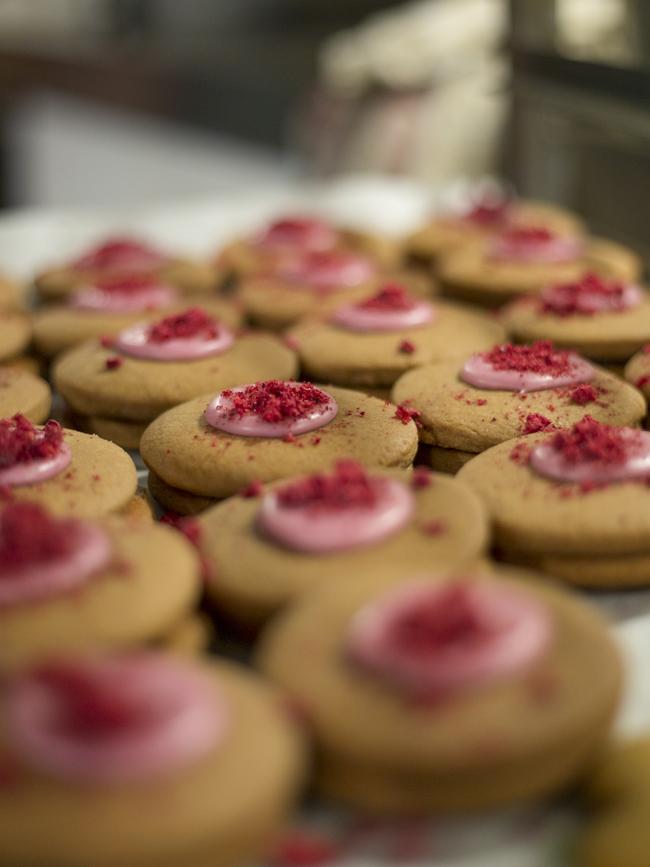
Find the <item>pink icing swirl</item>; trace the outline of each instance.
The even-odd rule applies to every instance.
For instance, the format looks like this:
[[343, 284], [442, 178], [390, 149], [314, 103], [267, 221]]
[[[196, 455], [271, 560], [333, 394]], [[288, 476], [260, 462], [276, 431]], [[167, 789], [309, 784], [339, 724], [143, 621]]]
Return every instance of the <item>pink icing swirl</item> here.
[[91, 285], [78, 291], [71, 297], [70, 306], [82, 311], [114, 313], [134, 313], [158, 309], [172, 305], [178, 298], [178, 291], [173, 287], [146, 276], [134, 275], [128, 277], [100, 280]]
[[107, 535], [100, 527], [83, 521], [53, 518], [40, 506], [34, 503], [18, 502], [8, 504], [0, 514], [0, 608], [52, 598], [81, 588], [99, 571], [108, 565], [111, 557], [111, 544]]
[[228, 707], [206, 675], [184, 662], [167, 655], [143, 652], [138, 654], [94, 657], [82, 660], [58, 660], [43, 664], [12, 679], [8, 684], [5, 709], [9, 740], [14, 750], [27, 765], [46, 775], [77, 783], [105, 786], [129, 784], [172, 775], [195, 763], [215, 748], [223, 738], [229, 722]]
[[362, 669], [412, 698], [436, 699], [461, 691], [478, 688], [519, 674], [537, 662], [548, 649], [552, 634], [550, 617], [542, 604], [522, 590], [486, 578], [431, 582], [419, 579], [402, 586], [360, 609], [349, 626], [346, 647], [349, 658]]
[[236, 436], [270, 438], [287, 438], [307, 433], [323, 427], [336, 417], [338, 408], [335, 398], [310, 383], [271, 381], [244, 385], [223, 391], [209, 404], [204, 413], [204, 419], [209, 426]]
[[432, 322], [436, 316], [435, 308], [429, 302], [410, 296], [403, 287], [389, 284], [369, 298], [355, 304], [343, 305], [334, 312], [332, 320], [335, 324], [352, 331], [373, 332], [395, 331], [419, 327]]
[[55, 455], [14, 464], [15, 465], [0, 469], [0, 486], [19, 487], [37, 484], [55, 477], [67, 469], [72, 459], [72, 454], [68, 445], [63, 442]]
[[253, 241], [262, 247], [274, 250], [297, 249], [305, 251], [323, 251], [331, 249], [337, 244], [338, 235], [335, 229], [325, 221], [314, 217], [300, 216], [289, 216], [270, 223]]
[[492, 242], [489, 248], [489, 256], [494, 259], [519, 263], [558, 264], [577, 260], [584, 254], [584, 242], [579, 238], [571, 236], [559, 236], [545, 228], [537, 227], [514, 227], [505, 231]]
[[334, 553], [373, 544], [391, 536], [409, 523], [414, 512], [414, 497], [407, 486], [395, 479], [369, 476], [358, 462], [347, 460], [338, 462], [336, 469], [331, 474], [317, 474], [288, 484], [264, 495], [257, 517], [258, 527], [273, 540], [292, 550], [308, 553]]
[[278, 266], [277, 276], [293, 284], [304, 286], [324, 292], [356, 287], [373, 278], [376, 274], [376, 267], [372, 261], [358, 254], [336, 250], [329, 250], [298, 255], [284, 261]]
[[155, 323], [139, 323], [121, 332], [114, 341], [114, 348], [125, 355], [155, 361], [190, 361], [222, 354], [232, 346], [235, 339], [233, 334], [229, 329], [199, 308], [191, 308], [183, 312], [166, 318]]
[[592, 365], [573, 352], [555, 349], [549, 341], [538, 341], [530, 345], [516, 346], [510, 343], [498, 346], [488, 352], [480, 353], [470, 356], [461, 369], [460, 376], [462, 380], [477, 388], [521, 392], [535, 391], [579, 384], [589, 382], [594, 378], [596, 371]]

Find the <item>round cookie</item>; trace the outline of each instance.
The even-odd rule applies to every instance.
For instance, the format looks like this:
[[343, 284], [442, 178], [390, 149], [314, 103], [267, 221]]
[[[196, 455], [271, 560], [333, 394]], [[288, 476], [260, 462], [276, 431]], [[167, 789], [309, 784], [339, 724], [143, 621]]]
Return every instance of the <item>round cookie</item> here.
[[167, 511], [181, 515], [191, 516], [200, 514], [216, 504], [215, 498], [197, 495], [165, 483], [153, 470], [149, 469], [148, 478], [148, 489], [151, 497]]
[[409, 316], [408, 303], [413, 312], [423, 311], [423, 318], [428, 315], [428, 320], [414, 326], [389, 329], [381, 323], [363, 331], [360, 325], [351, 327], [338, 319], [336, 310], [329, 318], [301, 322], [287, 333], [291, 345], [295, 345], [305, 374], [313, 380], [351, 386], [390, 387], [400, 375], [409, 369], [433, 362], [461, 356], [490, 346], [504, 339], [504, 330], [496, 320], [451, 303], [437, 302], [433, 305], [410, 296], [399, 286], [389, 285], [358, 304], [344, 306], [337, 311], [340, 317], [360, 317], [360, 323], [369, 315], [375, 320]]
[[[334, 399], [338, 407], [335, 417], [322, 426], [301, 434], [290, 433], [282, 437], [238, 435], [215, 429], [204, 420], [204, 410], [213, 395], [207, 395], [174, 408], [160, 416], [146, 429], [141, 442], [141, 455], [149, 468], [167, 487], [212, 500], [221, 499], [233, 495], [255, 481], [267, 482], [294, 475], [327, 469], [340, 457], [351, 457], [368, 466], [405, 468], [411, 464], [417, 450], [417, 431], [408, 414], [400, 413], [395, 406], [360, 393], [335, 387], [327, 387], [325, 396]], [[276, 389], [281, 383], [263, 383], [253, 387], [259, 390]], [[292, 392], [297, 384], [288, 383], [285, 387]], [[311, 392], [313, 385], [299, 384]]]
[[184, 618], [165, 634], [160, 644], [161, 648], [186, 655], [195, 656], [206, 653], [215, 636], [215, 631], [211, 621], [207, 616], [200, 614], [194, 614]]
[[54, 653], [75, 653], [96, 648], [123, 649], [153, 642], [169, 634], [197, 603], [200, 591], [198, 558], [192, 547], [177, 533], [159, 524], [114, 518], [95, 523], [53, 517], [43, 508], [33, 503], [8, 503], [0, 513], [0, 576], [4, 580], [0, 602], [0, 670], [14, 669]]
[[[35, 429], [24, 417], [16, 416], [11, 419], [0, 420], [0, 439], [2, 443], [0, 467], [0, 488], [5, 499], [38, 503], [57, 515], [84, 518], [98, 518], [129, 506], [137, 490], [137, 475], [135, 465], [127, 453], [113, 444], [97, 437], [62, 428], [51, 420], [42, 428]], [[20, 471], [20, 479], [7, 479], [7, 473]]]
[[[578, 377], [575, 383], [563, 384], [561, 377], [563, 367], [580, 369], [585, 363], [572, 353], [555, 350], [547, 341], [525, 346], [503, 345], [468, 359], [464, 365], [458, 362], [445, 362], [416, 369], [403, 375], [393, 387], [393, 401], [417, 410], [421, 441], [434, 445], [437, 449], [432, 455], [433, 466], [442, 469], [441, 462], [447, 460], [457, 469], [470, 455], [522, 434], [552, 428], [565, 428], [578, 421], [587, 413], [603, 422], [622, 425], [637, 425], [646, 413], [642, 394], [613, 374], [589, 364], [585, 369], [591, 371], [586, 381]], [[509, 390], [470, 384], [468, 369], [475, 359], [490, 360], [504, 367], [510, 358], [514, 369], [496, 370], [497, 374], [511, 374], [514, 378]], [[519, 391], [526, 386], [525, 376], [548, 369], [548, 384], [539, 390]], [[466, 454], [441, 455], [441, 448]]]
[[[112, 338], [117, 337], [120, 332], [130, 326], [143, 321], [154, 321], [164, 315], [170, 315], [181, 312], [187, 307], [179, 302], [171, 305], [160, 308], [127, 312], [115, 312], [78, 309], [72, 306], [52, 305], [36, 312], [33, 318], [34, 344], [39, 353], [47, 358], [51, 358], [72, 347], [91, 339]], [[226, 300], [206, 299], [201, 306], [211, 315], [231, 328], [237, 328], [241, 325], [242, 317], [241, 312], [235, 304]]]
[[11, 367], [0, 367], [0, 419], [10, 417], [17, 414], [22, 414], [32, 422], [41, 424], [48, 416], [51, 408], [52, 398], [50, 389], [45, 381], [29, 372]]
[[638, 286], [614, 280], [608, 281], [594, 274], [587, 274], [578, 281], [546, 287], [539, 296], [522, 298], [512, 303], [501, 312], [500, 320], [510, 335], [518, 341], [551, 340], [559, 347], [570, 348], [589, 358], [611, 362], [626, 361], [650, 339], [650, 296]]
[[431, 221], [408, 237], [405, 244], [407, 255], [416, 262], [435, 266], [441, 255], [452, 248], [493, 236], [507, 227], [532, 225], [543, 226], [561, 234], [582, 235], [583, 223], [577, 216], [555, 205], [525, 200], [510, 200], [499, 196], [480, 199], [463, 211], [435, 216]]
[[[445, 294], [480, 305], [491, 307], [498, 306], [524, 294], [534, 293], [553, 283], [576, 281], [586, 272], [594, 272], [604, 277], [634, 282], [638, 279], [642, 271], [641, 259], [629, 249], [613, 241], [592, 238], [580, 239], [558, 236], [535, 227], [512, 231], [496, 238], [452, 249], [441, 256], [438, 272]], [[555, 245], [568, 247], [546, 261], [535, 249], [541, 247]], [[501, 252], [501, 245], [507, 246], [507, 251]], [[531, 245], [533, 252], [526, 252]]]
[[143, 433], [147, 426], [148, 422], [134, 422], [97, 416], [82, 416], [75, 416], [76, 420], [74, 427], [87, 433], [91, 433], [114, 443], [127, 450], [137, 450]]
[[[480, 504], [466, 488], [454, 480], [432, 474], [422, 467], [409, 476], [397, 471], [366, 474], [357, 463], [341, 461], [329, 476], [322, 474], [276, 483], [255, 496], [230, 498], [199, 517], [201, 550], [206, 562], [213, 567], [208, 573], [207, 592], [219, 609], [238, 622], [257, 625], [312, 588], [327, 584], [339, 575], [348, 574], [353, 577], [413, 574], [431, 567], [475, 560], [484, 552], [488, 537], [487, 527]], [[304, 514], [315, 535], [328, 516], [342, 509], [338, 517], [342, 525], [365, 520], [363, 508], [354, 504], [360, 493], [372, 500], [376, 481], [384, 484], [386, 479], [405, 488], [412, 512], [386, 536], [325, 552], [317, 550], [305, 551], [273, 537], [260, 523], [272, 497], [283, 491], [291, 493], [300, 485], [309, 486], [314, 511], [309, 522], [309, 501], [297, 515]], [[309, 531], [307, 526], [297, 540], [303, 547]], [[330, 512], [325, 511], [328, 491], [331, 499]], [[347, 510], [341, 506], [344, 494], [348, 499]], [[367, 513], [372, 515], [372, 508], [366, 505]]]
[[[5, 766], [10, 763], [12, 784], [0, 790], [0, 850], [6, 863], [55, 863], [75, 867], [100, 867], [122, 864], [132, 867], [166, 867], [183, 863], [195, 867], [230, 867], [259, 860], [285, 821], [300, 784], [304, 764], [301, 744], [273, 692], [255, 676], [228, 662], [201, 663], [154, 651], [145, 654], [54, 661], [26, 671], [3, 689], [1, 747]], [[30, 716], [28, 730], [22, 734], [11, 726], [15, 715], [28, 716], [23, 700], [37, 687], [42, 698], [62, 706], [71, 729], [63, 725], [50, 737], [51, 751], [37, 739], [42, 727]], [[88, 756], [85, 778], [72, 761], [80, 754]], [[99, 732], [90, 745], [72, 727]], [[60, 739], [69, 750], [53, 769], [49, 764], [61, 755], [55, 748]], [[178, 730], [192, 733], [178, 738]]]
[[25, 300], [25, 287], [5, 276], [0, 275], [0, 310], [14, 309], [22, 307]]
[[261, 334], [245, 334], [234, 339], [231, 345], [220, 353], [194, 359], [160, 360], [132, 356], [119, 348], [119, 343], [107, 348], [97, 341], [90, 341], [64, 354], [54, 365], [53, 376], [56, 386], [73, 410], [83, 415], [137, 423], [151, 420], [169, 408], [209, 391], [227, 388], [268, 375], [280, 379], [289, 379], [298, 372], [295, 353], [273, 336]]
[[[646, 433], [637, 430], [611, 428], [586, 417], [569, 431], [537, 434], [497, 445], [468, 462], [459, 472], [458, 478], [472, 487], [486, 505], [492, 521], [496, 545], [502, 558], [534, 565], [557, 577], [583, 586], [606, 587], [638, 586], [650, 583], [650, 508], [650, 493], [644, 472], [604, 482], [605, 474], [627, 471], [626, 442], [645, 448]], [[549, 475], [544, 465], [538, 465], [541, 446], [563, 458], [565, 478]], [[582, 474], [572, 481], [570, 472]]]
[[138, 275], [153, 275], [189, 294], [210, 292], [218, 287], [218, 278], [214, 268], [210, 264], [175, 256], [160, 250], [145, 242], [131, 237], [112, 237], [81, 254], [78, 258], [64, 264], [48, 268], [36, 276], [34, 282], [37, 294], [41, 300], [46, 302], [63, 300], [83, 287], [94, 284], [97, 280]]
[[625, 379], [631, 383], [643, 393], [646, 399], [650, 399], [650, 344], [647, 344], [631, 358], [625, 367], [624, 372]]
[[6, 362], [24, 353], [31, 341], [32, 335], [32, 326], [28, 315], [18, 311], [4, 310], [0, 309], [0, 363]]
[[[537, 798], [562, 789], [585, 769], [604, 740], [616, 708], [621, 682], [621, 667], [613, 641], [599, 615], [579, 599], [535, 580], [535, 574], [502, 569], [489, 573], [441, 573], [395, 578], [341, 575], [341, 579], [306, 595], [271, 623], [259, 646], [258, 664], [302, 709], [317, 746], [317, 788], [325, 795], [361, 809], [393, 814], [475, 810]], [[502, 641], [508, 641], [509, 649], [496, 650]], [[520, 643], [506, 637], [516, 632]]]

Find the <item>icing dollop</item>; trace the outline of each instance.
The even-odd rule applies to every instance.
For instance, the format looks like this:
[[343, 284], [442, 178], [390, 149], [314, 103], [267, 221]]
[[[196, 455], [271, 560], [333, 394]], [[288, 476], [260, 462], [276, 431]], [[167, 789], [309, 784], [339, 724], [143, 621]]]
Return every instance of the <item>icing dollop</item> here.
[[282, 438], [306, 433], [325, 426], [336, 416], [338, 409], [335, 399], [325, 391], [307, 382], [268, 380], [224, 390], [217, 395], [204, 411], [204, 419], [210, 426], [234, 435], [269, 438]]
[[356, 460], [339, 460], [332, 472], [318, 473], [286, 484], [264, 495], [257, 514], [257, 522], [260, 529], [273, 540], [293, 550], [309, 553], [333, 553], [379, 542], [403, 528], [411, 519], [414, 508], [414, 497], [408, 487], [398, 480], [380, 476], [371, 476]]
[[517, 675], [531, 666], [545, 653], [551, 640], [552, 625], [545, 607], [525, 591], [488, 578], [430, 581], [417, 580], [401, 586], [362, 608], [353, 618], [348, 630], [346, 645], [348, 657], [356, 665], [407, 696], [422, 699], [434, 699]]
[[260, 246], [273, 249], [296, 249], [304, 251], [322, 251], [332, 249], [338, 243], [338, 234], [335, 228], [324, 220], [314, 217], [296, 215], [283, 217], [272, 222], [255, 237], [254, 241]]
[[580, 238], [571, 236], [561, 236], [544, 227], [520, 226], [514, 226], [507, 229], [491, 242], [489, 249], [489, 256], [494, 259], [521, 263], [556, 264], [574, 261], [580, 258], [584, 251], [584, 243]]
[[43, 600], [81, 588], [99, 571], [109, 563], [111, 555], [111, 545], [107, 534], [99, 527], [88, 522], [72, 519], [63, 519], [52, 516], [41, 505], [25, 502], [7, 504], [0, 514], [0, 609], [18, 604]]
[[162, 282], [153, 276], [144, 274], [132, 274], [127, 276], [107, 277], [98, 279], [91, 285], [83, 288], [74, 293], [70, 301], [70, 306], [80, 310], [114, 313], [129, 313], [156, 310], [174, 303], [179, 295], [175, 288]]
[[530, 466], [540, 475], [557, 481], [602, 484], [635, 480], [648, 480], [650, 476], [650, 433], [633, 428], [612, 426], [599, 422], [591, 416], [586, 416], [570, 429], [556, 432], [532, 449], [529, 459]]
[[114, 237], [107, 240], [89, 250], [70, 264], [71, 268], [78, 271], [99, 271], [118, 270], [131, 272], [144, 271], [158, 267], [167, 261], [167, 256], [149, 244], [133, 238], [125, 237]]
[[551, 341], [537, 341], [531, 344], [517, 345], [511, 343], [498, 345], [489, 351], [472, 355], [463, 365], [460, 375], [463, 380], [476, 388], [512, 391], [535, 391], [578, 384], [588, 382], [594, 378], [596, 372], [593, 366], [574, 352], [555, 348]]
[[93, 657], [86, 659], [59, 659], [44, 663], [13, 677], [6, 688], [5, 715], [9, 742], [24, 763], [47, 776], [93, 785], [115, 785], [152, 780], [181, 771], [215, 749], [227, 730], [229, 710], [217, 689], [204, 674], [186, 663], [167, 654], [143, 653]]
[[373, 278], [377, 272], [375, 264], [369, 259], [359, 254], [340, 250], [326, 250], [314, 252], [301, 253], [286, 259], [278, 267], [276, 275], [289, 283], [323, 292], [327, 292], [356, 287]]
[[233, 333], [222, 323], [199, 307], [194, 307], [152, 323], [139, 323], [120, 332], [114, 342], [114, 348], [128, 356], [158, 361], [190, 361], [221, 354], [231, 347], [235, 339]]
[[24, 415], [19, 414], [0, 420], [0, 485], [13, 486], [31, 485], [54, 477], [67, 468], [71, 460], [71, 452], [64, 440], [63, 429], [57, 421], [50, 420], [41, 428], [36, 428]]
[[540, 292], [538, 303], [538, 308], [541, 312], [563, 317], [575, 315], [591, 316], [601, 313], [619, 312], [637, 307], [643, 301], [644, 293], [639, 286], [606, 279], [594, 273], [586, 273], [580, 280], [548, 286]]
[[435, 308], [428, 302], [414, 297], [402, 286], [395, 284], [387, 284], [370, 297], [354, 304], [347, 304], [339, 307], [332, 316], [332, 322], [351, 331], [370, 332], [378, 332], [399, 330], [413, 328], [430, 323], [435, 318]]

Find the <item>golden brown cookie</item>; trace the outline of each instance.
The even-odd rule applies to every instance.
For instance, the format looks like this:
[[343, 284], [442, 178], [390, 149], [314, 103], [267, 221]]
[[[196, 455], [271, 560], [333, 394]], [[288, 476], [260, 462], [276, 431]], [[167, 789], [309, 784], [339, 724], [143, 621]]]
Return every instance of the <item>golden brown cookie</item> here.
[[631, 383], [643, 393], [647, 400], [650, 398], [650, 344], [647, 344], [631, 358], [625, 367], [624, 372], [625, 379]]
[[15, 358], [25, 352], [31, 342], [32, 334], [32, 326], [29, 316], [25, 313], [17, 311], [5, 310], [0, 309], [0, 363], [6, 362]]
[[[398, 471], [366, 474], [358, 464], [350, 468], [350, 462], [343, 462], [335, 472], [274, 483], [267, 491], [272, 496], [281, 491], [292, 491], [302, 483], [311, 493], [323, 516], [325, 488], [340, 506], [346, 491], [349, 501], [354, 494], [372, 492], [373, 480], [388, 479], [404, 488], [409, 499], [413, 499], [413, 513], [386, 536], [366, 543], [350, 541], [349, 546], [325, 552], [298, 550], [274, 538], [260, 526], [261, 514], [269, 505], [267, 492], [261, 490], [253, 496], [230, 498], [203, 514], [199, 520], [201, 550], [209, 566], [207, 592], [218, 608], [235, 621], [257, 625], [300, 596], [345, 574], [353, 581], [370, 574], [377, 576], [416, 573], [430, 567], [473, 561], [482, 554], [487, 543], [487, 525], [479, 502], [462, 484], [419, 468], [410, 476]], [[342, 521], [353, 522], [364, 516], [353, 503], [342, 514]], [[320, 530], [316, 513], [311, 522], [314, 534]]]
[[6, 418], [18, 414], [22, 414], [34, 423], [39, 423], [44, 421], [50, 413], [52, 398], [50, 389], [45, 381], [29, 372], [11, 367], [0, 367], [0, 418]]
[[214, 639], [215, 631], [211, 620], [205, 615], [199, 613], [188, 616], [179, 622], [167, 632], [160, 643], [161, 648], [187, 655], [194, 656], [205, 653]]
[[148, 476], [148, 489], [152, 498], [162, 506], [164, 510], [181, 515], [191, 516], [200, 514], [219, 502], [216, 498], [200, 496], [167, 484], [150, 468]]
[[[309, 724], [317, 745], [317, 787], [327, 796], [362, 809], [396, 814], [478, 809], [540, 797], [562, 789], [584, 771], [606, 737], [620, 694], [621, 672], [617, 652], [604, 622], [593, 609], [574, 597], [538, 581], [533, 573], [501, 569], [474, 575], [465, 571], [393, 578], [341, 575], [339, 580], [306, 595], [271, 623], [261, 642], [257, 659], [263, 671], [286, 690]], [[491, 646], [520, 630], [526, 641], [511, 643], [499, 662]], [[500, 629], [490, 632], [490, 616], [499, 617]]]

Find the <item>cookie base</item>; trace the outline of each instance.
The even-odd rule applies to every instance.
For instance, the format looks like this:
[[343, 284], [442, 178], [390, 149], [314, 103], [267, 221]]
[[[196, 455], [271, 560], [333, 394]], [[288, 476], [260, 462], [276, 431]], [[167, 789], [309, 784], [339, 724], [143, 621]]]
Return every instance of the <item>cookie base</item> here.
[[650, 586], [650, 553], [612, 556], [562, 556], [561, 554], [533, 555], [512, 551], [500, 551], [500, 558], [505, 561], [533, 568], [550, 576], [580, 587], [596, 589], [629, 589]]
[[200, 514], [216, 504], [218, 500], [200, 496], [168, 485], [154, 472], [149, 470], [149, 494], [165, 509], [179, 514], [188, 516]]
[[475, 453], [457, 449], [434, 446], [430, 446], [430, 455], [429, 459], [430, 465], [435, 471], [454, 475], [470, 460], [477, 455]]

